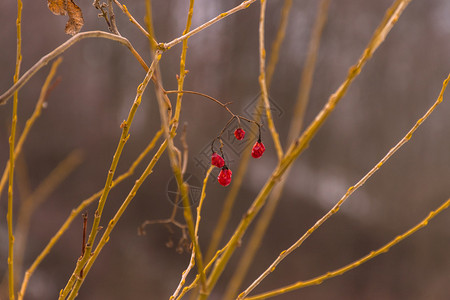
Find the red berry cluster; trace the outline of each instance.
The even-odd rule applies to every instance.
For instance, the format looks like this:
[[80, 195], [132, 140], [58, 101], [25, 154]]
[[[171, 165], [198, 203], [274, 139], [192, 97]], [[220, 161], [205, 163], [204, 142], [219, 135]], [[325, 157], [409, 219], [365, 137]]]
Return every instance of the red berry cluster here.
[[[213, 150], [213, 146], [215, 139], [211, 147], [212, 149], [211, 164], [219, 168], [222, 168], [217, 178], [219, 183], [223, 186], [227, 186], [231, 183], [232, 171], [226, 166], [223, 154], [223, 152], [221, 156]], [[265, 150], [265, 146], [263, 144], [261, 140], [261, 132], [259, 132], [259, 137], [257, 141], [254, 145], [252, 149], [252, 154], [251, 152], [253, 158], [260, 158], [263, 154]], [[245, 136], [245, 131], [240, 127], [235, 130], [234, 134], [237, 140], [242, 140]], [[222, 153], [222, 146], [220, 150]], [[220, 136], [219, 139], [221, 142]]]

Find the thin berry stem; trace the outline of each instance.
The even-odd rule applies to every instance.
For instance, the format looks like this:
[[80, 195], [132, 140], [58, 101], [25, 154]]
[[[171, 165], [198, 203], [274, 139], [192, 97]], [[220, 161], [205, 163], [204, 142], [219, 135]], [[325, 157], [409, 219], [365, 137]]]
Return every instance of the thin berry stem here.
[[172, 90], [168, 91], [162, 91], [166, 94], [181, 94], [179, 93], [193, 94], [205, 97], [206, 98], [213, 101], [225, 109], [231, 114], [233, 118], [237, 118], [240, 125], [240, 119], [242, 119], [248, 122], [253, 123], [254, 123], [259, 127], [262, 125], [257, 122], [249, 119], [243, 116], [235, 114], [228, 108], [228, 105], [232, 103], [233, 102], [230, 102], [224, 103], [218, 100], [213, 97], [206, 94], [194, 91], [184, 90], [179, 91], [175, 90]]
[[241, 126], [241, 119], [247, 121], [247, 122], [256, 124], [258, 126], [259, 134], [259, 141], [261, 141], [261, 128], [262, 124], [258, 123], [257, 121], [251, 120], [243, 116], [235, 114], [227, 107], [231, 102], [224, 103], [211, 96], [200, 92], [185, 90], [181, 90], [179, 91], [177, 90], [163, 91], [164, 94], [184, 94], [182, 93], [198, 95], [206, 98], [216, 103], [222, 107], [227, 110], [228, 113], [232, 116], [221, 131], [219, 135], [212, 140], [211, 146], [211, 150], [214, 154], [214, 144], [217, 139], [220, 143], [220, 148], [219, 148], [223, 158], [224, 158], [223, 151], [223, 143], [221, 137], [225, 131], [227, 129], [234, 119], [237, 119], [240, 128]]

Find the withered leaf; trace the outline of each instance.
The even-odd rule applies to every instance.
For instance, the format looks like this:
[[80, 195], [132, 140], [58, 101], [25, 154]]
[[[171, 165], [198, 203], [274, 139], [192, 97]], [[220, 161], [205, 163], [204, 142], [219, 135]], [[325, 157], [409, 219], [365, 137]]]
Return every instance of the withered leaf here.
[[67, 13], [67, 0], [48, 0], [48, 7], [53, 14], [58, 15], [66, 15]]
[[56, 15], [68, 15], [69, 19], [66, 25], [65, 30], [66, 34], [74, 35], [78, 33], [81, 29], [84, 23], [81, 9], [71, 0], [48, 0], [48, 8]]
[[84, 23], [84, 22], [81, 9], [71, 0], [67, 0], [67, 9], [69, 17], [69, 19], [66, 25], [65, 30], [66, 34], [74, 35], [80, 31]]

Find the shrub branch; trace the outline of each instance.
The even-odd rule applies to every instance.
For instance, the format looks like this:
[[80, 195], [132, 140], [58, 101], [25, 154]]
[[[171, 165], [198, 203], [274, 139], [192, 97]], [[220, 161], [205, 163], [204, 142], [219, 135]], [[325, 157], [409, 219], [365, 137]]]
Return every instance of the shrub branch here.
[[291, 285], [265, 293], [243, 299], [254, 300], [265, 299], [279, 295], [308, 286], [317, 285], [328, 279], [341, 275], [355, 268], [381, 254], [388, 252], [392, 247], [416, 232], [420, 229], [428, 225], [428, 222], [450, 206], [450, 198], [435, 210], [430, 212], [426, 218], [416, 225], [404, 233], [398, 236], [380, 248], [371, 252], [365, 256], [343, 267], [306, 281], [300, 281]]
[[270, 177], [262, 188], [245, 215], [241, 220], [231, 239], [230, 239], [224, 252], [218, 260], [208, 279], [208, 290], [214, 287], [242, 237], [260, 209], [264, 205], [267, 198], [274, 186], [289, 167], [307, 147], [309, 143], [343, 96], [352, 82], [359, 74], [362, 68], [385, 38], [392, 27], [396, 22], [410, 0], [397, 0], [386, 13], [385, 17], [375, 32], [368, 46], [356, 65], [350, 68], [348, 76], [344, 82], [330, 98], [323, 108], [299, 139], [292, 143], [282, 159]]
[[389, 158], [405, 144], [409, 141], [414, 133], [418, 128], [429, 116], [442, 101], [444, 93], [450, 79], [450, 73], [444, 82], [439, 96], [435, 102], [422, 117], [416, 123], [408, 132], [385, 156], [364, 176], [353, 186], [351, 186], [342, 198], [320, 219], [296, 242], [290, 247], [284, 251], [282, 251], [277, 259], [238, 297], [241, 299], [247, 295], [266, 277], [275, 270], [276, 266], [285, 258], [301, 245], [309, 236], [327, 220], [339, 210], [342, 204], [376, 172], [386, 163]]
[[61, 54], [76, 43], [86, 38], [103, 38], [119, 42], [127, 47], [137, 59], [144, 68], [144, 69], [148, 69], [148, 67], [144, 61], [137, 52], [131, 44], [126, 38], [113, 34], [101, 31], [89, 31], [77, 34], [43, 57], [34, 65], [20, 77], [17, 82], [3, 94], [0, 97], [0, 105], [6, 104], [9, 99], [14, 93], [22, 88], [32, 76], [51, 61]]

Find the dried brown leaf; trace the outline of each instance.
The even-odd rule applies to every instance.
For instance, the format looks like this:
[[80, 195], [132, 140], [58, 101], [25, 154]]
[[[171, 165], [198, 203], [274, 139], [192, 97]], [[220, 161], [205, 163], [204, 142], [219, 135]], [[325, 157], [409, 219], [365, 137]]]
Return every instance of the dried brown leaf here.
[[48, 0], [48, 8], [56, 15], [68, 15], [69, 19], [65, 27], [65, 31], [67, 34], [74, 35], [78, 33], [81, 29], [84, 24], [84, 22], [81, 9], [71, 0]]
[[48, 0], [48, 7], [53, 14], [58, 15], [67, 15], [67, 0]]
[[68, 34], [73, 35], [79, 32], [84, 24], [84, 22], [81, 9], [71, 0], [67, 0], [67, 9], [69, 17], [69, 20], [66, 25], [65, 32]]

